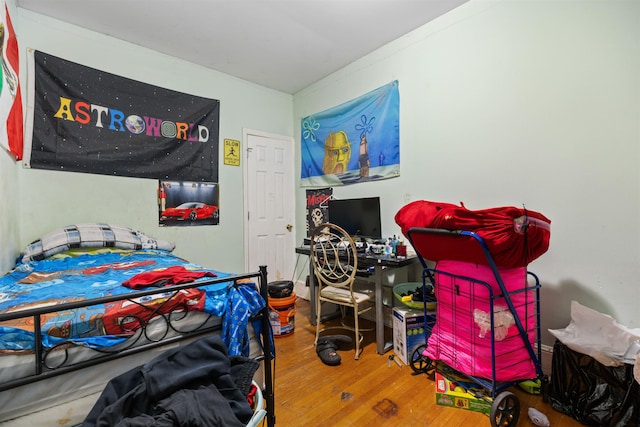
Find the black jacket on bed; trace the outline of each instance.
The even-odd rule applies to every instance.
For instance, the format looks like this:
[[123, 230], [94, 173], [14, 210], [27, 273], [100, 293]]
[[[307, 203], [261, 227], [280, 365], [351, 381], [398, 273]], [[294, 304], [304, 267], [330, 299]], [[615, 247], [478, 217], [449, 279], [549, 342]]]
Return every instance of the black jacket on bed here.
[[219, 335], [210, 335], [191, 343], [165, 352], [148, 363], [112, 379], [108, 384], [82, 425], [88, 427], [194, 426], [245, 426], [254, 414], [247, 400], [251, 379], [258, 366], [258, 362], [242, 357], [229, 358], [226, 346]]

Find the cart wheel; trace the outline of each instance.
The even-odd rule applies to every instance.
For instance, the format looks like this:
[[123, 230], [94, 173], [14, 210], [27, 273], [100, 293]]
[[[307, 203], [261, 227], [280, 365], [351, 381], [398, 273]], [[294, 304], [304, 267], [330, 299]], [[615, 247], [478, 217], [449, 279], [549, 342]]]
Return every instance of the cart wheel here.
[[543, 401], [543, 402], [547, 403], [549, 402], [550, 382], [548, 375], [543, 375], [541, 382], [541, 393]]
[[519, 417], [520, 409], [520, 403], [518, 398], [515, 394], [508, 391], [504, 391], [495, 398], [492, 404], [490, 416], [492, 427], [507, 427], [516, 425]]
[[426, 348], [426, 344], [422, 344], [412, 352], [410, 365], [414, 372], [419, 373], [426, 373], [431, 367], [433, 363], [431, 359], [427, 357], [422, 354]]

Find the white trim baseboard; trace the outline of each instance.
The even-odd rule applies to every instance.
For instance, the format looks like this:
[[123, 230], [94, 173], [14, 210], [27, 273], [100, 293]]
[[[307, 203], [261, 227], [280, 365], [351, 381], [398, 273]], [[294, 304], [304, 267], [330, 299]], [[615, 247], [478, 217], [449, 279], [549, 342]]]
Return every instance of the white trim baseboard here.
[[299, 280], [294, 283], [294, 293], [295, 291], [297, 297], [300, 298], [304, 299], [308, 301], [310, 300], [310, 294], [309, 289], [306, 285], [305, 281], [301, 281]]

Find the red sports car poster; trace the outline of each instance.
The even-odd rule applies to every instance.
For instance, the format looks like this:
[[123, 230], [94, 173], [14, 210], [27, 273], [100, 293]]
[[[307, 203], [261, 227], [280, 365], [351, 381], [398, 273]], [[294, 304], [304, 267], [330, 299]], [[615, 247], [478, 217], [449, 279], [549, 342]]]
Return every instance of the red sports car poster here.
[[217, 225], [220, 219], [219, 202], [219, 185], [215, 183], [175, 181], [161, 181], [158, 186], [158, 209], [160, 226], [184, 226]]

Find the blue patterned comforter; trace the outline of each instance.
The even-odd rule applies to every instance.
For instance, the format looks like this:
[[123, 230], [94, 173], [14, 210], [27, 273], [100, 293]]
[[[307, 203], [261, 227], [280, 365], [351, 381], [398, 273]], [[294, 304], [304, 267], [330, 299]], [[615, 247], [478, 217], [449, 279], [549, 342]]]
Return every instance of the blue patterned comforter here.
[[[229, 273], [206, 269], [183, 259], [168, 251], [158, 250], [83, 249], [63, 252], [43, 260], [20, 263], [16, 268], [0, 278], [0, 313], [7, 313], [32, 308], [86, 300], [104, 296], [124, 295], [133, 291], [122, 282], [142, 273], [162, 270], [175, 266], [181, 266], [190, 271], [211, 272], [218, 278], [231, 277]], [[172, 310], [203, 311], [215, 316], [223, 317], [223, 334], [231, 353], [244, 354], [246, 326], [249, 318], [257, 314], [265, 302], [253, 286], [241, 286], [237, 290], [231, 281], [182, 291], [177, 295], [168, 292], [157, 295], [76, 309], [60, 311], [41, 317], [44, 347], [53, 346], [63, 341], [70, 341], [90, 347], [104, 347], [118, 344], [134, 333], [142, 321]], [[33, 350], [33, 325], [30, 317], [22, 319], [0, 322], [0, 351]], [[212, 277], [204, 277], [195, 281], [207, 280]]]

